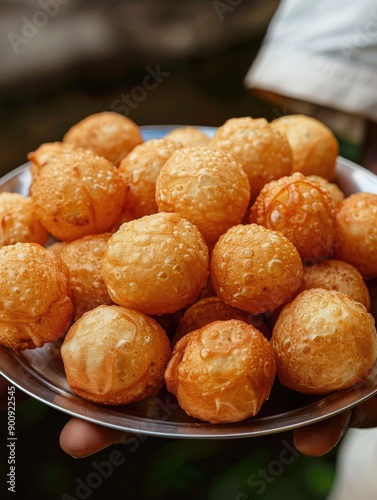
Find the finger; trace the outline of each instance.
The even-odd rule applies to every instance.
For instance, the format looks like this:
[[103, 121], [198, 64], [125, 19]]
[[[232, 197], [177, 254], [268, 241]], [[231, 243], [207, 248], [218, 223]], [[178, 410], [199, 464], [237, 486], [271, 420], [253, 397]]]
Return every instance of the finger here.
[[348, 427], [351, 417], [351, 411], [347, 411], [333, 417], [317, 423], [294, 430], [293, 433], [294, 444], [298, 451], [307, 456], [318, 457], [327, 453], [336, 446], [346, 431]]
[[126, 441], [130, 434], [113, 429], [97, 425], [74, 417], [64, 427], [60, 435], [60, 445], [63, 451], [75, 458], [83, 458], [91, 455], [111, 445]]
[[377, 396], [376, 396], [369, 399], [354, 409], [352, 419], [350, 423], [350, 427], [364, 428], [373, 427], [377, 427]]

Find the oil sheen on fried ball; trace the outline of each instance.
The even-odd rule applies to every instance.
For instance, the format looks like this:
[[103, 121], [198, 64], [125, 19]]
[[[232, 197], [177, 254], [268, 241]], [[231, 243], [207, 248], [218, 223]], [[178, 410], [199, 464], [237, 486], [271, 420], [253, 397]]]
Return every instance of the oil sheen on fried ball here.
[[355, 193], [341, 202], [336, 213], [337, 227], [335, 246], [335, 253], [336, 257], [349, 263], [356, 267], [365, 279], [373, 278], [377, 276], [377, 194], [367, 193]]
[[315, 263], [304, 267], [304, 274], [298, 293], [311, 288], [323, 288], [331, 290], [336, 290], [348, 295], [355, 300], [361, 302], [369, 312], [371, 303], [369, 290], [359, 271], [353, 266], [343, 261], [333, 259], [329, 259], [324, 261]]
[[377, 337], [374, 318], [361, 303], [338, 291], [312, 288], [301, 293], [289, 304], [284, 307], [274, 326], [271, 341], [276, 355], [278, 378], [283, 385], [299, 392], [310, 394], [323, 394], [337, 390], [350, 387], [369, 376], [377, 357]]
[[327, 191], [323, 189], [315, 182], [311, 181], [301, 173], [296, 172], [292, 175], [271, 182], [265, 185], [250, 210], [250, 221], [264, 226], [270, 229], [282, 232], [295, 246], [303, 260], [324, 258], [331, 254], [334, 246], [336, 227], [335, 213], [331, 197]]
[[299, 255], [293, 244], [279, 232], [272, 231], [256, 224], [234, 226], [223, 235], [214, 247], [211, 258], [211, 278], [213, 286], [217, 294], [225, 303], [256, 315], [267, 312], [271, 312], [291, 299], [300, 285], [303, 274], [303, 266]]
[[333, 204], [334, 208], [337, 208], [338, 204], [346, 197], [345, 193], [340, 189], [338, 185], [333, 182], [328, 181], [328, 180], [320, 176], [314, 175], [310, 175], [306, 178], [312, 182], [316, 182], [324, 189], [328, 191], [331, 197]]
[[49, 342], [54, 342], [61, 338], [67, 331], [72, 321], [74, 310], [69, 288], [69, 271], [60, 257], [56, 254], [35, 243], [17, 243], [13, 245], [8, 245], [0, 249], [0, 344], [16, 350], [39, 347]]
[[100, 305], [111, 304], [113, 303], [109, 295], [101, 274], [103, 256], [104, 256], [111, 233], [105, 233], [97, 235], [89, 235], [71, 242], [67, 242], [59, 249], [58, 253], [69, 269], [69, 284], [75, 308], [75, 320], [79, 319], [84, 313]]
[[167, 389], [176, 396], [181, 407], [190, 415], [196, 418], [216, 424], [220, 423], [237, 422], [256, 415], [269, 395], [276, 375], [276, 364], [273, 350], [269, 342], [256, 328], [242, 321], [241, 320], [215, 321], [184, 336], [176, 345], [165, 373]]
[[102, 305], [84, 314], [69, 330], [62, 345], [61, 352], [68, 383], [72, 390], [84, 398], [101, 404], [120, 405], [142, 400], [157, 393], [164, 383], [164, 371], [170, 357], [170, 343], [165, 332], [155, 320], [139, 312], [118, 306]]
[[253, 315], [245, 311], [240, 310], [226, 304], [217, 296], [202, 298], [189, 307], [180, 318], [175, 334], [172, 340], [172, 346], [185, 335], [190, 332], [198, 329], [214, 321], [219, 320], [239, 319], [247, 323], [251, 324], [269, 338], [270, 333], [264, 322], [262, 317]]
[[123, 158], [137, 145], [143, 142], [140, 130], [136, 123], [127, 117], [121, 114], [113, 112], [100, 112], [86, 117], [82, 120], [71, 127], [64, 136], [63, 141], [66, 144], [70, 144], [76, 147], [90, 150], [99, 155], [105, 158], [113, 164], [118, 165]]
[[240, 163], [248, 177], [250, 185], [251, 195], [251, 200], [254, 201], [264, 184], [270, 181], [292, 173], [292, 153], [287, 138], [276, 129], [272, 128], [265, 118], [254, 119], [250, 117], [242, 117], [240, 118], [231, 118], [218, 128], [214, 136], [209, 143], [209, 147], [223, 150], [231, 154]]
[[44, 246], [47, 240], [47, 231], [41, 223], [37, 216], [31, 197], [25, 196], [18, 193], [8, 192], [0, 192], [0, 247], [19, 242], [33, 242]]
[[180, 143], [171, 141], [164, 139], [151, 139], [135, 147], [122, 161], [119, 166], [119, 170], [124, 176], [127, 187], [127, 193], [125, 207], [123, 216], [126, 221], [159, 212], [155, 199], [156, 181], [162, 167], [175, 151], [183, 147]]
[[60, 156], [52, 159], [41, 169], [31, 186], [31, 195], [35, 208], [38, 217], [46, 229], [59, 240], [70, 241], [80, 238], [88, 234], [99, 234], [110, 230], [119, 217], [123, 209], [125, 197], [126, 187], [123, 179], [118, 171], [110, 162], [90, 151], [77, 149], [64, 157]]
[[339, 152], [339, 146], [336, 138], [332, 131], [325, 125], [315, 118], [303, 115], [288, 115], [277, 118], [271, 122], [271, 126], [275, 129], [286, 135], [292, 151], [293, 157], [293, 171], [302, 173], [305, 175], [317, 175], [325, 178], [330, 181], [334, 180], [337, 155]]
[[164, 138], [174, 142], [178, 142], [186, 146], [206, 146], [210, 139], [204, 132], [199, 129], [195, 127], [187, 126], [189, 127], [178, 127], [169, 132]]
[[199, 230], [187, 220], [174, 213], [158, 213], [125, 223], [119, 229], [109, 240], [106, 252], [103, 260], [102, 275], [110, 296], [115, 303], [127, 307], [133, 308], [150, 315], [159, 315], [176, 311], [188, 306], [195, 301], [206, 285], [208, 276], [208, 249]]
[[44, 143], [39, 146], [35, 151], [28, 153], [27, 157], [31, 164], [30, 170], [32, 177], [32, 181], [36, 177], [42, 168], [46, 165], [53, 159], [57, 157], [63, 157], [67, 155], [69, 156], [71, 152], [75, 150], [74, 146], [60, 142], [56, 141], [51, 143]]
[[249, 203], [250, 191], [247, 177], [238, 162], [229, 154], [221, 151], [217, 151], [204, 147], [184, 147], [173, 154], [162, 168], [156, 183], [156, 200], [159, 211], [178, 213], [197, 226], [203, 235], [207, 243], [213, 243], [230, 227], [241, 222]]

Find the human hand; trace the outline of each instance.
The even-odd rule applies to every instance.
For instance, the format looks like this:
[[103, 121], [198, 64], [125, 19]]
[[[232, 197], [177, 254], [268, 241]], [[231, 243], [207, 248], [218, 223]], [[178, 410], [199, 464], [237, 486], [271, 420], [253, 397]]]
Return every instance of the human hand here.
[[[326, 454], [337, 445], [349, 427], [365, 428], [377, 426], [377, 396], [369, 399], [357, 407], [315, 424], [300, 428], [293, 431], [293, 439], [296, 449], [304, 455], [316, 457]], [[73, 417], [63, 429], [60, 436], [60, 447], [68, 454], [77, 458], [82, 458], [93, 454], [110, 445], [120, 443], [132, 438], [132, 434], [126, 434], [116, 430], [103, 427]]]
[[321, 456], [327, 453], [336, 446], [346, 432], [349, 427], [360, 428], [377, 427], [377, 396], [374, 396], [358, 406], [333, 417], [314, 424], [297, 429], [293, 431], [293, 439], [295, 447], [301, 453], [308, 456], [317, 457]]

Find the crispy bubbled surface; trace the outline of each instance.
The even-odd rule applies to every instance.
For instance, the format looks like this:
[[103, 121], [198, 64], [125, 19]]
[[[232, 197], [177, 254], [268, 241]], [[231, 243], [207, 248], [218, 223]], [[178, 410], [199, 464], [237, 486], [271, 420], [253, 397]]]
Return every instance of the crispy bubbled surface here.
[[86, 117], [79, 122], [73, 125], [66, 133], [63, 138], [63, 143], [71, 145], [77, 148], [87, 149], [105, 158], [113, 164], [118, 165], [123, 158], [137, 145], [143, 142], [142, 136], [139, 127], [129, 118], [119, 113], [104, 111], [105, 112], [96, 113]]
[[0, 195], [0, 247], [19, 242], [32, 242], [37, 243], [43, 246], [47, 240], [47, 231], [38, 218], [31, 197], [22, 195], [18, 193], [8, 192], [2, 192]]
[[312, 288], [301, 293], [289, 304], [285, 306], [278, 318], [273, 330], [271, 342], [275, 352], [277, 361], [277, 372], [280, 382], [291, 389], [308, 394], [323, 394], [352, 386], [369, 375], [377, 358], [377, 337], [374, 318], [369, 314], [364, 306], [341, 292], [319, 288]]
[[231, 154], [241, 165], [248, 177], [249, 181], [252, 201], [256, 198], [263, 186], [270, 181], [292, 173], [292, 153], [286, 136], [276, 129], [264, 118], [241, 117], [229, 119], [217, 129], [214, 136], [209, 143], [209, 147], [222, 150]]
[[360, 272], [353, 266], [346, 262], [334, 259], [329, 259], [304, 266], [303, 278], [300, 287], [297, 292], [297, 294], [307, 289], [314, 288], [322, 288], [332, 290], [336, 290], [345, 294], [364, 305], [369, 312], [371, 301], [369, 290]]
[[294, 244], [303, 260], [324, 258], [330, 255], [333, 250], [335, 238], [336, 226], [335, 212], [330, 194], [301, 173], [297, 173], [268, 183], [261, 191], [250, 211], [250, 222], [259, 224], [273, 230], [279, 231], [283, 234]]
[[123, 209], [126, 191], [125, 183], [118, 171], [110, 162], [90, 151], [78, 149], [67, 155], [54, 157], [42, 168], [31, 184], [31, 195], [37, 216], [48, 231], [59, 240], [71, 241], [89, 234], [96, 234], [108, 231], [119, 217]]
[[72, 297], [75, 307], [75, 320], [79, 319], [84, 313], [100, 305], [109, 304], [113, 304], [103, 280], [101, 272], [102, 268], [102, 262], [111, 233], [104, 233], [96, 235], [88, 235], [71, 242], [67, 242], [57, 250], [59, 255], [67, 266], [69, 271], [69, 286], [72, 293]]
[[191, 416], [213, 423], [232, 422], [240, 421], [257, 414], [265, 400], [268, 399], [276, 375], [276, 365], [274, 353], [269, 342], [255, 327], [234, 319], [225, 321], [215, 321], [184, 336], [176, 345], [166, 370], [165, 375], [168, 390], [175, 394], [181, 407]]
[[363, 276], [366, 279], [377, 277], [377, 194], [369, 193], [355, 193], [341, 202], [336, 213], [337, 229], [335, 243], [335, 255], [339, 258], [355, 266]]
[[127, 187], [127, 193], [123, 217], [126, 220], [130, 220], [158, 212], [155, 196], [156, 186], [156, 180], [160, 173], [162, 167], [175, 151], [184, 146], [178, 142], [171, 141], [165, 139], [151, 139], [135, 147], [121, 162], [119, 166], [119, 170], [124, 176]]
[[271, 126], [285, 135], [291, 148], [293, 157], [293, 172], [300, 172], [307, 176], [312, 175], [318, 175], [325, 178], [330, 181], [334, 180], [337, 155], [339, 152], [339, 147], [337, 139], [331, 130], [323, 123], [315, 118], [303, 115], [288, 115], [277, 118], [271, 122]]
[[211, 280], [216, 293], [225, 303], [254, 314], [258, 314], [273, 311], [278, 307], [291, 299], [300, 285], [303, 274], [303, 266], [299, 255], [293, 244], [279, 232], [272, 231], [256, 224], [238, 225], [228, 230], [219, 240], [213, 250], [211, 258]]
[[74, 310], [68, 283], [69, 275], [67, 267], [58, 255], [35, 243], [20, 243], [8, 245], [0, 249], [0, 343], [13, 349], [22, 349], [40, 347], [47, 342], [54, 342], [61, 338], [67, 331], [72, 321]]
[[163, 373], [170, 356], [170, 343], [166, 334], [155, 320], [137, 311], [113, 305], [101, 305], [86, 313], [71, 327], [65, 338], [61, 349], [64, 366], [69, 385], [76, 393], [89, 400], [99, 403], [113, 405], [125, 404], [142, 400], [157, 393], [164, 383]]
[[117, 304], [137, 309], [147, 314], [158, 315], [176, 311], [194, 302], [206, 285], [208, 277], [208, 249], [201, 234], [195, 225], [175, 213], [158, 213], [125, 223], [110, 238], [103, 261], [102, 274], [111, 298]]
[[247, 177], [239, 163], [230, 154], [220, 151], [212, 150], [206, 147], [184, 147], [173, 154], [162, 168], [156, 182], [156, 201], [160, 211], [178, 213], [197, 226], [208, 243], [213, 243], [230, 227], [241, 222], [247, 208], [250, 197], [250, 190]]

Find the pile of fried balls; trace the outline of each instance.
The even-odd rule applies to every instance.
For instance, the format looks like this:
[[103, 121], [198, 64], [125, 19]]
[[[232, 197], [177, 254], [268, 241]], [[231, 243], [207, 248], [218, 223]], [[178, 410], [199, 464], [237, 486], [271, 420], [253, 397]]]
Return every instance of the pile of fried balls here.
[[71, 126], [60, 142], [45, 143], [29, 154], [31, 182], [28, 196], [13, 192], [0, 192], [0, 344], [14, 350], [34, 349], [58, 341], [69, 388], [81, 397], [98, 404], [125, 405], [156, 396], [163, 387], [174, 394], [181, 408], [191, 417], [214, 424], [242, 421], [258, 414], [277, 380], [286, 388], [304, 394], [323, 395], [353, 386], [369, 377], [377, 359], [377, 337], [368, 282], [377, 276], [377, 194], [361, 192], [346, 196], [335, 182], [338, 143], [330, 129], [314, 118], [302, 115], [286, 115], [269, 122], [263, 118], [244, 117], [227, 119], [209, 138], [200, 127], [177, 127], [162, 138], [143, 141], [141, 130], [131, 119], [113, 112], [98, 112]]

